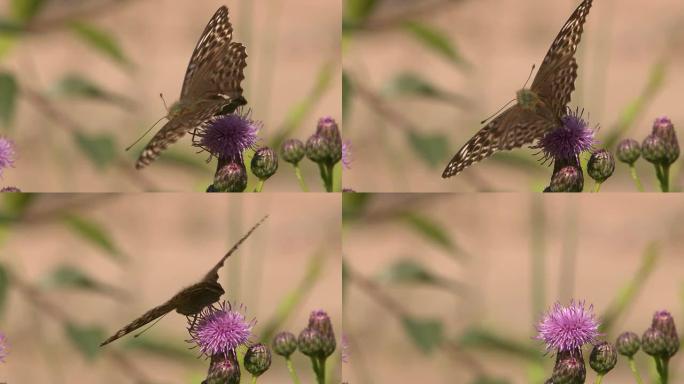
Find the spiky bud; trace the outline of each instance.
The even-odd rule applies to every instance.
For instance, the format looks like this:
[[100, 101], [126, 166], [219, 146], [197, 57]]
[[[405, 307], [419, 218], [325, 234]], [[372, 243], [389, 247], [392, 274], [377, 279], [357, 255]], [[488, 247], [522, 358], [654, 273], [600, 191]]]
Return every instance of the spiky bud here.
[[340, 131], [337, 122], [331, 117], [324, 117], [319, 120], [316, 131], [316, 134], [324, 139], [326, 143], [326, 162], [329, 164], [335, 164], [342, 159], [342, 143]]
[[632, 332], [624, 332], [617, 338], [616, 342], [616, 346], [617, 350], [620, 354], [625, 356], [630, 357], [634, 356], [638, 351], [641, 345], [640, 340], [638, 335]]
[[327, 153], [328, 149], [327, 142], [324, 138], [316, 134], [315, 134], [308, 138], [306, 145], [306, 156], [312, 161], [319, 164], [323, 164], [327, 162]]
[[331, 321], [327, 313], [321, 310], [317, 310], [312, 312], [310, 315], [308, 328], [316, 330], [321, 336], [321, 355], [326, 358], [332, 354], [336, 347], [336, 340]]
[[272, 344], [273, 350], [276, 354], [283, 356], [287, 358], [296, 351], [297, 347], [297, 341], [296, 336], [289, 332], [279, 332], [275, 337]]
[[604, 375], [614, 368], [617, 362], [617, 352], [614, 346], [607, 342], [602, 342], [595, 345], [592, 350], [590, 356], [589, 363], [592, 369], [598, 373]]
[[275, 151], [268, 147], [261, 147], [255, 151], [255, 153], [251, 161], [251, 172], [260, 179], [265, 180], [275, 174], [278, 168], [278, 159]]
[[639, 142], [633, 139], [624, 139], [618, 144], [616, 153], [619, 160], [630, 165], [634, 164], [638, 159], [641, 155], [641, 150]]
[[297, 139], [289, 139], [284, 141], [281, 147], [281, 155], [286, 162], [296, 165], [301, 161], [305, 154], [306, 150], [303, 142]]
[[247, 186], [247, 173], [244, 165], [239, 159], [235, 161], [228, 161], [218, 167], [215, 177], [211, 192], [243, 192]]
[[301, 352], [306, 355], [312, 357], [317, 357], [322, 354], [323, 346], [322, 348], [323, 342], [322, 337], [320, 333], [314, 329], [310, 328], [305, 328], [300, 334], [298, 338], [298, 347]]
[[211, 361], [206, 380], [202, 383], [209, 384], [239, 384], [241, 375], [238, 361], [234, 351], [227, 354], [221, 353], [212, 356]]
[[559, 351], [551, 380], [555, 384], [584, 384], [586, 377], [586, 368], [580, 350], [572, 350], [568, 351]]
[[673, 317], [668, 311], [662, 310], [663, 311], [658, 311], [654, 314], [651, 327], [660, 331], [663, 335], [664, 345], [665, 349], [663, 353], [663, 357], [669, 358], [675, 355], [679, 349], [680, 344]]
[[670, 165], [676, 161], [680, 154], [680, 149], [677, 137], [672, 123], [670, 119], [666, 117], [660, 117], [655, 120], [653, 127], [652, 134], [662, 139], [664, 151], [663, 160], [663, 165]]
[[651, 134], [646, 137], [642, 143], [641, 148], [641, 152], [644, 159], [651, 163], [656, 164], [662, 164], [665, 160], [665, 151], [666, 153], [665, 145], [663, 141], [660, 137], [653, 134]]
[[580, 168], [573, 166], [565, 166], [553, 174], [549, 188], [551, 192], [581, 192], [583, 188], [583, 181], [584, 181], [582, 172]]
[[244, 366], [246, 370], [256, 377], [259, 376], [268, 370], [271, 364], [271, 353], [268, 347], [260, 343], [257, 343], [249, 347], [244, 357]]
[[613, 174], [615, 167], [615, 161], [613, 155], [608, 151], [602, 149], [593, 153], [590, 158], [587, 167], [587, 171], [591, 178], [600, 183], [604, 182], [606, 180]]
[[658, 357], [664, 356], [667, 350], [664, 334], [657, 329], [651, 327], [645, 331], [642, 337], [641, 341], [644, 352], [651, 356]]

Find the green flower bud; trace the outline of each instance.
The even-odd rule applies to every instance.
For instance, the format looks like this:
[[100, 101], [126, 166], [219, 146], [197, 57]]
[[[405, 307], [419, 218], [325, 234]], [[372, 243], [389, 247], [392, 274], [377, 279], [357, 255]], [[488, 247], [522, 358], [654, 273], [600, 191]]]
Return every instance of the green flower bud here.
[[272, 346], [275, 353], [284, 357], [287, 358], [296, 351], [297, 347], [297, 341], [296, 336], [289, 332], [280, 332], [274, 338]]
[[244, 366], [246, 370], [256, 377], [259, 376], [268, 370], [271, 364], [271, 353], [268, 347], [260, 343], [258, 343], [249, 347], [244, 357]]
[[286, 162], [296, 165], [300, 162], [306, 153], [306, 149], [304, 145], [300, 140], [296, 139], [289, 139], [284, 141], [281, 147], [281, 155]]
[[603, 149], [601, 149], [593, 153], [590, 158], [587, 167], [587, 171], [591, 178], [600, 183], [601, 183], [608, 179], [613, 174], [615, 167], [615, 163], [613, 155], [609, 152]]
[[666, 153], [665, 155], [666, 150], [665, 145], [662, 139], [652, 134], [647, 136], [642, 143], [641, 149], [642, 155], [644, 159], [651, 163], [656, 164], [660, 164], [665, 161]]
[[219, 167], [214, 178], [214, 184], [206, 191], [211, 192], [243, 192], [247, 186], [247, 173], [244, 164], [240, 161], [230, 161]]
[[307, 140], [306, 147], [306, 156], [312, 161], [319, 164], [327, 163], [328, 148], [327, 141], [322, 137], [318, 135], [314, 134]]
[[664, 347], [663, 357], [669, 358], [675, 355], [679, 349], [680, 344], [673, 317], [671, 315], [668, 311], [663, 310], [655, 313], [653, 318], [651, 327], [660, 331], [663, 335]]
[[586, 377], [586, 370], [584, 362], [581, 355], [581, 351], [578, 350], [574, 351], [559, 351], [551, 380], [555, 384], [584, 384]]
[[260, 179], [265, 180], [272, 176], [278, 170], [278, 159], [275, 151], [267, 147], [264, 147], [257, 149], [251, 162], [251, 167], [252, 173]]
[[635, 163], [641, 155], [641, 149], [639, 144], [636, 140], [632, 139], [624, 139], [618, 144], [617, 149], [617, 157], [620, 161], [631, 165]]
[[239, 384], [241, 375], [239, 366], [235, 352], [230, 352], [227, 357], [223, 352], [212, 356], [207, 378], [203, 383], [208, 384]]
[[580, 168], [573, 166], [565, 166], [557, 172], [553, 174], [549, 188], [550, 192], [581, 192], [583, 188], [583, 181], [584, 181], [582, 172]]
[[638, 335], [632, 332], [624, 332], [617, 338], [616, 343], [616, 347], [618, 352], [622, 355], [629, 357], [631, 357], [637, 353], [641, 345], [640, 340]]
[[298, 347], [301, 352], [306, 355], [310, 357], [317, 357], [322, 355], [323, 346], [323, 342], [321, 334], [317, 331], [310, 328], [305, 328], [300, 334], [298, 338]]
[[644, 333], [641, 340], [642, 346], [642, 350], [649, 355], [656, 357], [660, 357], [665, 355], [667, 350], [664, 334], [660, 330], [653, 328], [648, 328]]
[[664, 148], [663, 163], [665, 165], [670, 165], [676, 161], [680, 154], [680, 150], [678, 140], [672, 123], [668, 117], [661, 117], [656, 119], [653, 126], [652, 134], [658, 137], [662, 140]]
[[321, 355], [326, 358], [332, 354], [336, 347], [336, 340], [331, 321], [327, 313], [321, 310], [317, 310], [312, 312], [310, 315], [308, 328], [315, 329], [321, 336]]
[[591, 352], [589, 362], [592, 369], [598, 373], [604, 375], [614, 368], [617, 362], [617, 352], [614, 346], [607, 342], [602, 342], [595, 345]]

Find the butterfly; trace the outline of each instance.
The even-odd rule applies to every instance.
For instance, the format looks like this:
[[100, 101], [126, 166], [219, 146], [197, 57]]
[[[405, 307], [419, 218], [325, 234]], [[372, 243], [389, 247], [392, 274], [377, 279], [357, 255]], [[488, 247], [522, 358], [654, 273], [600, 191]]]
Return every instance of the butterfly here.
[[136, 168], [141, 169], [148, 165], [158, 157], [161, 152], [188, 132], [194, 129], [215, 115], [232, 113], [240, 106], [248, 104], [242, 95], [241, 82], [244, 78], [247, 56], [245, 47], [240, 43], [231, 41], [233, 29], [229, 19], [229, 12], [227, 6], [221, 6], [212, 17], [201, 36], [193, 52], [187, 68], [179, 100], [169, 110], [167, 117], [168, 121], [154, 136], [143, 150], [136, 163]]
[[202, 309], [218, 301], [225, 292], [218, 281], [218, 270], [223, 266], [226, 259], [232, 255], [238, 248], [268, 216], [266, 216], [258, 222], [236, 243], [231, 248], [209, 272], [203, 277], [201, 281], [184, 289], [179, 292], [166, 302], [147, 311], [141, 316], [118, 331], [112, 336], [99, 345], [103, 346], [149, 323], [174, 310], [179, 313], [186, 316], [195, 316], [200, 313]]
[[562, 125], [561, 118], [567, 114], [566, 109], [575, 88], [574, 83], [577, 76], [578, 65], [574, 57], [583, 32], [583, 27], [592, 4], [592, 0], [584, 0], [574, 12], [562, 28], [547, 53], [530, 88], [517, 91], [517, 104], [504, 111], [473, 136], [451, 160], [443, 172], [442, 177], [447, 178], [457, 174], [467, 167], [488, 157], [497, 151], [508, 150], [528, 144], [543, 137], [547, 132]]

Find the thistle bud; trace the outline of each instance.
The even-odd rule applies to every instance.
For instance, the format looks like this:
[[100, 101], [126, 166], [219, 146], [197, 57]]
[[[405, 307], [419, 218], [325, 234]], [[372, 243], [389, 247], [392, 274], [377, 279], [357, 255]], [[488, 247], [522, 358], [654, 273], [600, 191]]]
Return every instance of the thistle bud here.
[[604, 149], [602, 149], [593, 153], [590, 158], [587, 167], [587, 171], [591, 178], [600, 183], [604, 182], [606, 180], [613, 174], [615, 167], [615, 161], [612, 154]]
[[642, 348], [646, 354], [656, 357], [664, 356], [667, 350], [664, 334], [657, 329], [653, 328], [648, 328], [644, 333], [642, 337]]
[[614, 346], [607, 342], [602, 342], [595, 345], [591, 352], [589, 362], [592, 369], [598, 373], [604, 375], [614, 368], [617, 362], [617, 352]]
[[665, 162], [665, 154], [666, 150], [662, 139], [658, 136], [651, 134], [646, 137], [642, 143], [641, 148], [641, 152], [644, 159], [651, 163], [655, 164], [659, 164]]
[[657, 118], [654, 123], [652, 133], [662, 140], [664, 149], [663, 164], [666, 165], [670, 165], [676, 161], [680, 154], [680, 148], [673, 125], [670, 119], [666, 117]]
[[306, 156], [312, 161], [316, 163], [321, 164], [326, 163], [327, 159], [327, 155], [328, 149], [327, 141], [322, 137], [314, 133], [307, 141], [306, 146]]
[[301, 161], [305, 154], [306, 150], [304, 144], [300, 140], [296, 139], [289, 139], [284, 141], [281, 147], [281, 155], [286, 162], [296, 165]]
[[265, 180], [272, 176], [278, 170], [278, 159], [275, 151], [267, 147], [263, 147], [256, 150], [251, 162], [251, 172], [260, 179]]
[[620, 354], [631, 358], [631, 357], [637, 353], [641, 345], [640, 340], [638, 335], [632, 332], [624, 332], [617, 338], [616, 342], [616, 346], [617, 350]]
[[641, 154], [641, 149], [639, 144], [636, 140], [632, 139], [624, 139], [618, 144], [616, 153], [619, 160], [630, 165], [634, 164], [637, 161]]
[[584, 384], [586, 377], [586, 370], [584, 362], [582, 358], [580, 350], [571, 350], [567, 351], [559, 351], [551, 380], [555, 384]]
[[211, 192], [243, 192], [247, 186], [247, 175], [246, 168], [240, 159], [236, 161], [229, 161], [219, 167], [216, 173], [213, 186], [211, 188]]
[[312, 312], [310, 316], [308, 328], [316, 330], [321, 336], [321, 354], [324, 358], [330, 356], [334, 351], [336, 347], [336, 342], [331, 320], [325, 311], [318, 310]]
[[669, 358], [675, 355], [679, 348], [680, 344], [678, 335], [675, 327], [674, 320], [670, 313], [667, 311], [663, 310], [655, 313], [652, 322], [652, 328], [656, 329], [662, 333], [665, 348], [663, 357]]
[[272, 346], [275, 353], [284, 357], [288, 359], [290, 355], [296, 351], [297, 347], [297, 341], [296, 336], [289, 332], [280, 332], [274, 338]]
[[210, 365], [207, 377], [204, 383], [209, 384], [240, 384], [240, 368], [234, 351], [227, 354], [221, 353], [212, 356]]
[[306, 355], [312, 357], [317, 357], [321, 355], [323, 342], [322, 337], [319, 332], [315, 330], [310, 328], [305, 328], [300, 334], [298, 338], [298, 347], [301, 352]]
[[338, 125], [332, 117], [324, 117], [319, 120], [315, 135], [319, 138], [318, 147], [321, 156], [315, 156], [322, 160], [318, 161], [308, 155], [309, 149], [308, 141], [307, 143], [307, 157], [318, 163], [325, 163], [329, 165], [333, 165], [339, 162], [342, 158], [342, 143], [341, 136]]
[[573, 166], [566, 166], [553, 174], [549, 188], [551, 192], [581, 192], [583, 188], [583, 175], [580, 168]]
[[244, 368], [256, 378], [268, 370], [271, 364], [271, 353], [268, 347], [260, 343], [258, 343], [249, 347], [244, 357]]

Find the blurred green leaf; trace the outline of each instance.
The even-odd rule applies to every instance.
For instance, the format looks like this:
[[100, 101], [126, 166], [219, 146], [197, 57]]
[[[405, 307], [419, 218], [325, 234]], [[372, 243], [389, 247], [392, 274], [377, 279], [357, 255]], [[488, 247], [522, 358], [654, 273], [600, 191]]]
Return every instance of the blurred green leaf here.
[[92, 244], [105, 251], [111, 256], [117, 259], [122, 259], [123, 253], [117, 248], [108, 232], [104, 227], [92, 220], [74, 214], [64, 215], [64, 222], [76, 234]]
[[122, 49], [113, 35], [93, 25], [83, 22], [75, 21], [70, 23], [71, 30], [81, 39], [90, 46], [120, 64], [125, 64], [129, 66], [130, 62], [124, 54]]
[[347, 73], [343, 70], [342, 77], [342, 110], [343, 118], [346, 118], [351, 112], [351, 102], [353, 98], [354, 91], [352, 82]]
[[408, 316], [404, 316], [401, 321], [404, 329], [407, 334], [416, 346], [422, 351], [428, 354], [441, 345], [443, 341], [443, 325], [441, 321], [436, 319], [419, 319]]
[[455, 64], [465, 65], [465, 62], [452, 42], [444, 32], [430, 25], [416, 21], [407, 21], [403, 24], [404, 30], [426, 47], [445, 57]]
[[9, 287], [10, 286], [9, 275], [4, 264], [0, 263], [0, 317], [4, 316], [6, 306]]
[[438, 280], [436, 277], [421, 264], [415, 260], [407, 258], [405, 259], [395, 261], [382, 271], [379, 277], [382, 280], [393, 283], [411, 283], [436, 284]]
[[409, 227], [428, 240], [450, 252], [455, 253], [458, 249], [451, 237], [443, 226], [431, 218], [416, 212], [402, 212], [401, 217]]
[[529, 345], [529, 343], [524, 343], [499, 335], [492, 331], [484, 328], [473, 327], [464, 331], [459, 338], [458, 344], [465, 348], [478, 348], [486, 351], [503, 353], [534, 362], [537, 362], [543, 359], [543, 354], [540, 350]]
[[344, 2], [345, 7], [344, 12], [344, 24], [350, 26], [355, 26], [364, 22], [372, 13], [378, 4], [378, 0], [348, 0]]
[[174, 359], [183, 362], [190, 362], [198, 360], [195, 351], [188, 348], [187, 344], [170, 342], [171, 338], [157, 338], [147, 333], [145, 337], [130, 337], [125, 342], [125, 347], [129, 349], [141, 351], [146, 353], [164, 358]]
[[549, 167], [540, 166], [540, 161], [528, 152], [498, 152], [491, 157], [491, 161], [514, 168], [517, 168], [526, 172], [536, 172], [538, 173], [547, 169]]
[[342, 223], [345, 225], [358, 218], [363, 216], [369, 203], [373, 196], [369, 194], [353, 193], [344, 193], [342, 196]]
[[104, 340], [105, 336], [104, 330], [102, 328], [95, 326], [88, 327], [82, 326], [72, 323], [67, 323], [65, 326], [66, 333], [69, 339], [79, 352], [83, 354], [86, 359], [92, 361], [97, 355], [100, 349], [99, 344]]
[[475, 379], [471, 384], [508, 384], [512, 383], [509, 380], [497, 378], [487, 377], [483, 376]]
[[13, 37], [23, 32], [25, 28], [20, 23], [2, 18], [0, 18], [0, 35], [6, 35], [2, 37]]
[[78, 74], [72, 73], [64, 76], [55, 84], [53, 92], [55, 95], [74, 98], [82, 98], [96, 100], [111, 103], [129, 109], [134, 106], [134, 102], [130, 99], [124, 96], [108, 91], [91, 81]]
[[[158, 162], [172, 166], [186, 169], [193, 172], [197, 172], [199, 174], [209, 174], [212, 172], [211, 168], [206, 161], [206, 157], [199, 156], [195, 153], [190, 153], [183, 151], [172, 149], [164, 152], [162, 156], [159, 157]], [[134, 154], [137, 159], [138, 154]]]
[[123, 292], [115, 288], [99, 282], [88, 275], [79, 268], [75, 266], [66, 264], [61, 264], [51, 271], [44, 280], [44, 284], [50, 288], [66, 288], [77, 289], [96, 292], [114, 296], [118, 298], [122, 298], [126, 296]]
[[449, 146], [448, 139], [445, 135], [440, 133], [428, 134], [409, 131], [407, 133], [407, 138], [412, 148], [420, 158], [429, 166], [433, 168], [443, 163], [448, 155], [450, 150]]
[[413, 72], [402, 72], [393, 78], [385, 85], [383, 93], [388, 96], [416, 96], [443, 101], [459, 106], [464, 106], [468, 104], [467, 100], [461, 96], [439, 88], [417, 73]]
[[18, 93], [18, 86], [15, 78], [13, 74], [8, 72], [0, 72], [0, 122], [7, 127], [13, 122], [16, 106], [16, 100]]
[[22, 216], [31, 205], [35, 202], [38, 195], [23, 193], [7, 193], [2, 195], [2, 207], [1, 214], [4, 220], [8, 220], [12, 221]]
[[24, 23], [29, 21], [38, 14], [41, 9], [46, 2], [45, 0], [11, 0], [10, 7], [10, 14], [14, 20]]
[[601, 333], [609, 334], [612, 330], [620, 316], [624, 315], [629, 307], [633, 303], [645, 282], [652, 273], [659, 258], [660, 250], [658, 244], [654, 242], [647, 245], [643, 253], [641, 265], [632, 279], [629, 279], [625, 286], [619, 291], [609, 307], [607, 308], [602, 317], [601, 328]]
[[105, 133], [96, 135], [79, 132], [75, 132], [74, 138], [78, 147], [90, 160], [97, 169], [104, 169], [114, 161], [116, 157], [115, 141], [112, 135]]

